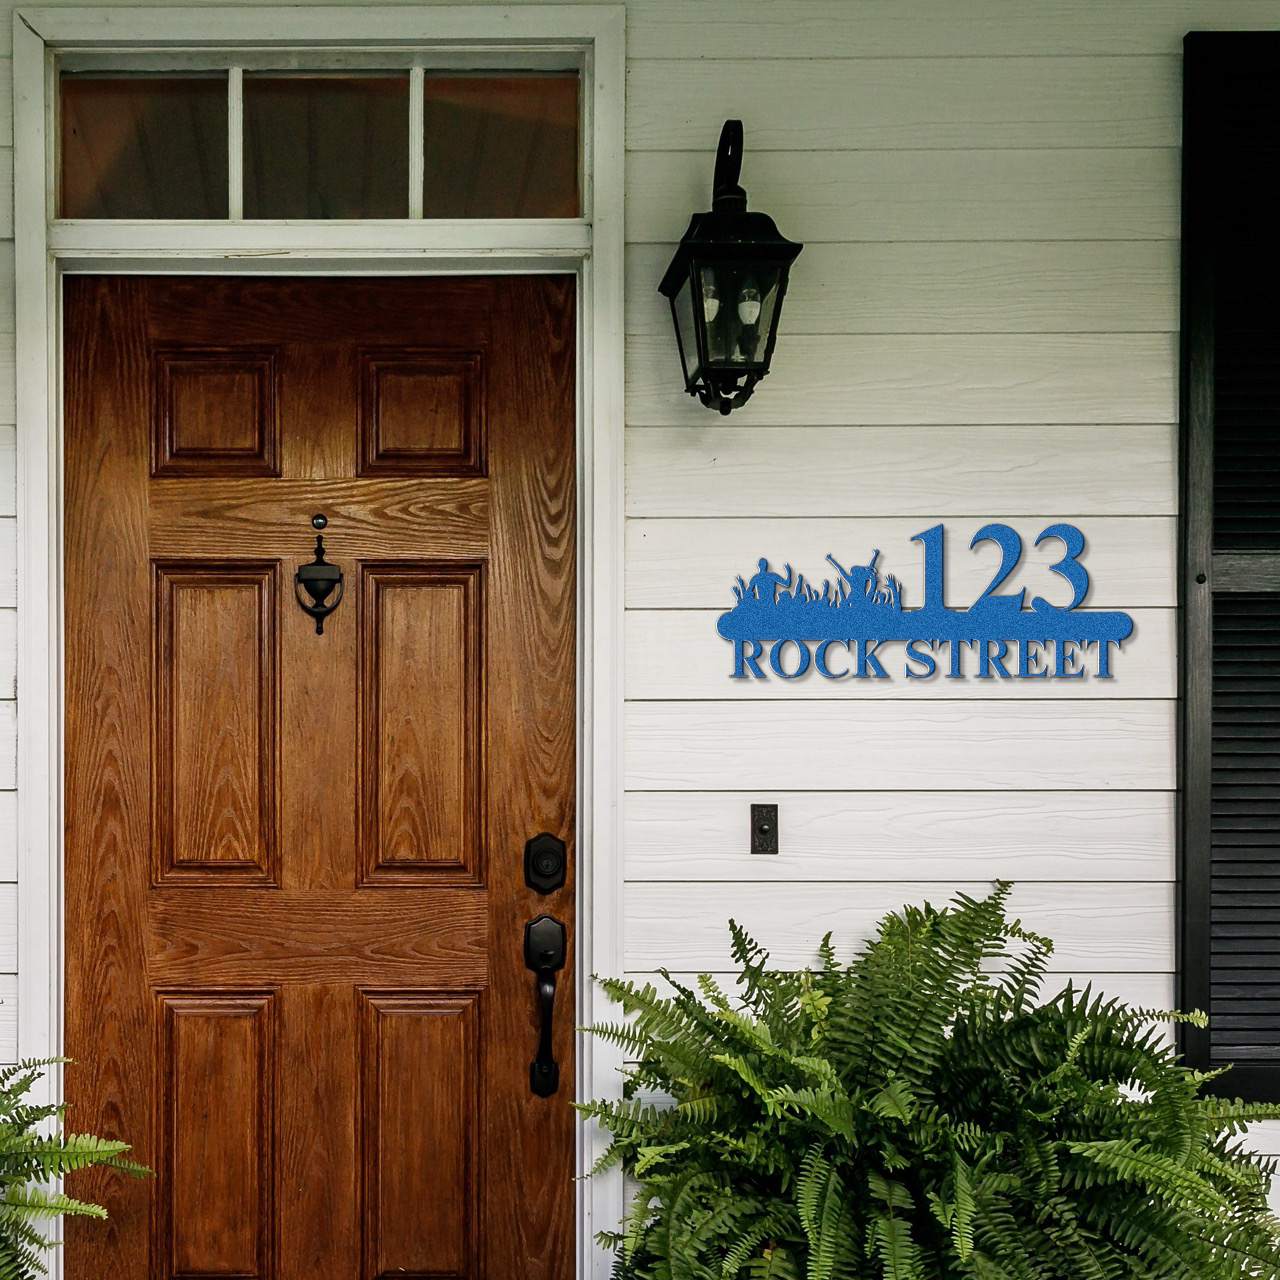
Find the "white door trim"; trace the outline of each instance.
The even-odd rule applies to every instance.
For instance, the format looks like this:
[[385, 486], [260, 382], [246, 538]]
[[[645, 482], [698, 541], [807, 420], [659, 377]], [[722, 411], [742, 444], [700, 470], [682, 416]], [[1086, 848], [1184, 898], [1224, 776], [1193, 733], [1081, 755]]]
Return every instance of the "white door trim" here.
[[[622, 973], [621, 769], [623, 524], [623, 288], [624, 6], [618, 5], [539, 6], [22, 9], [14, 13], [14, 151], [17, 365], [18, 707], [18, 1047], [23, 1057], [57, 1055], [62, 1045], [63, 974], [61, 277], [66, 271], [351, 274], [571, 271], [579, 280], [578, 477], [579, 524], [578, 1023], [597, 1020], [600, 1000], [588, 975]], [[584, 91], [584, 219], [524, 222], [138, 223], [55, 221], [55, 100], [58, 55], [165, 56], [286, 48], [342, 53], [412, 48], [469, 58], [562, 55], [581, 57]], [[623, 1181], [615, 1174], [577, 1182], [577, 1275], [606, 1280], [610, 1259], [592, 1243], [595, 1231], [614, 1227], [622, 1213]], [[617, 1094], [617, 1054], [588, 1038], [578, 1036], [576, 1097]], [[584, 1173], [600, 1150], [601, 1134], [579, 1123], [578, 1163]], [[50, 1075], [48, 1097], [59, 1096], [60, 1080]], [[60, 1259], [49, 1258], [58, 1280]]]

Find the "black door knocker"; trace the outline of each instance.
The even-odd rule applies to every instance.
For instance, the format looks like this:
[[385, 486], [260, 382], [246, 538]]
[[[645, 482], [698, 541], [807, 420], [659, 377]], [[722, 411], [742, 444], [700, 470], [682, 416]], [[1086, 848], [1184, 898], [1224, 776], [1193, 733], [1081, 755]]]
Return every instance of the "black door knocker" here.
[[[295, 573], [295, 595], [302, 610], [316, 621], [316, 635], [322, 635], [324, 619], [335, 611], [342, 599], [344, 587], [343, 574], [340, 567], [325, 561], [322, 534], [316, 533], [315, 560], [298, 567]], [[327, 525], [327, 517], [318, 513], [310, 521], [316, 530], [323, 530]], [[311, 598], [310, 604], [303, 597], [303, 588]], [[337, 592], [332, 601], [328, 599], [336, 586]]]

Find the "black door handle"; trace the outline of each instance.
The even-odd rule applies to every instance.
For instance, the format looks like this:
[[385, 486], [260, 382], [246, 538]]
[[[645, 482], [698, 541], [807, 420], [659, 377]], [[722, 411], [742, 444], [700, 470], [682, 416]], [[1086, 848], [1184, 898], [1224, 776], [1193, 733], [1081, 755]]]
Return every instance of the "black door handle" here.
[[563, 968], [565, 960], [566, 936], [564, 925], [552, 916], [542, 914], [526, 924], [524, 946], [526, 967], [535, 973], [540, 1007], [540, 1030], [537, 1051], [529, 1070], [531, 1091], [535, 1096], [548, 1097], [556, 1093], [559, 1082], [559, 1068], [553, 1056], [552, 1038], [554, 1002], [556, 990], [556, 972]]

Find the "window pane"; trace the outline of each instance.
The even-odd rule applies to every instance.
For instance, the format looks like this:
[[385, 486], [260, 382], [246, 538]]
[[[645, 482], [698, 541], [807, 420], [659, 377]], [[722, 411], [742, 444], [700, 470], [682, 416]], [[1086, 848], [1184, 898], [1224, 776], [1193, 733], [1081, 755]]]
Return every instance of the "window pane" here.
[[408, 76], [244, 76], [244, 213], [247, 218], [349, 219], [366, 218], [404, 218], [408, 216], [409, 124], [409, 85]]
[[67, 218], [198, 219], [226, 218], [228, 211], [227, 78], [222, 75], [199, 77], [116, 77], [65, 75], [61, 78], [61, 171], [60, 216]]
[[569, 73], [495, 76], [426, 75], [424, 90], [425, 175], [424, 216], [441, 218], [577, 217], [580, 213], [578, 76]]

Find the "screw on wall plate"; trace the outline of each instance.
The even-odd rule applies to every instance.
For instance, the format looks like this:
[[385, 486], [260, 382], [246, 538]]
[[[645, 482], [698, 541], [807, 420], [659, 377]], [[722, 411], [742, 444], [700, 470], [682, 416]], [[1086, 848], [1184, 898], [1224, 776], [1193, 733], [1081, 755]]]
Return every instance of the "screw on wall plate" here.
[[778, 804], [752, 804], [751, 805], [751, 854], [775, 855], [779, 852], [778, 839]]

